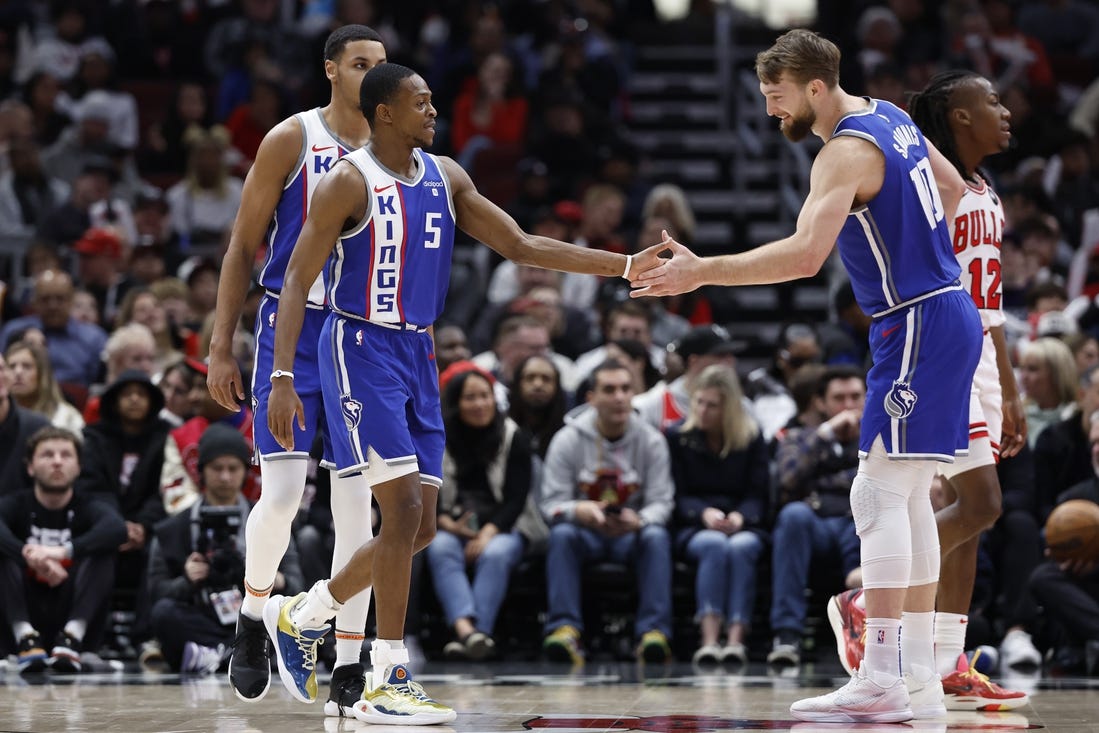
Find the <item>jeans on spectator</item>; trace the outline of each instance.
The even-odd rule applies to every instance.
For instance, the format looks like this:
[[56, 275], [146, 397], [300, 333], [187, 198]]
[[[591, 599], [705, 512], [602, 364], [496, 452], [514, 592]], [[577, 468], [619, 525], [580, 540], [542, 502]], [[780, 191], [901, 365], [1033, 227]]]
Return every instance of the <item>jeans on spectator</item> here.
[[184, 645], [188, 642], [194, 642], [202, 646], [211, 647], [231, 643], [235, 632], [234, 625], [221, 625], [213, 610], [188, 601], [183, 601], [171, 598], [161, 598], [153, 604], [151, 612], [151, 624], [154, 635], [160, 640], [162, 652], [166, 661], [172, 669], [179, 670], [182, 662]]
[[475, 628], [487, 634], [492, 635], [498, 613], [506, 594], [512, 570], [522, 558], [524, 543], [518, 532], [500, 533], [491, 538], [474, 564], [472, 585], [467, 575], [464, 549], [468, 541], [444, 530], [437, 530], [436, 536], [427, 547], [427, 559], [431, 569], [434, 589], [447, 617], [448, 624], [452, 625], [460, 618], [474, 618]]
[[764, 542], [755, 532], [743, 531], [730, 535], [714, 530], [704, 529], [693, 533], [686, 545], [686, 555], [697, 564], [695, 587], [696, 597], [696, 621], [709, 614], [716, 614], [728, 623], [750, 624], [755, 596], [757, 562], [764, 549]]
[[853, 519], [847, 516], [819, 517], [805, 501], [795, 501], [786, 505], [780, 510], [773, 533], [773, 598], [771, 614], [771, 626], [773, 630], [799, 633], [803, 631], [806, 612], [806, 590], [811, 560], [815, 556], [839, 553], [844, 576], [859, 565], [860, 541], [856, 533]]
[[671, 585], [672, 567], [670, 534], [664, 526], [648, 525], [635, 532], [616, 538], [610, 538], [590, 529], [568, 522], [561, 522], [551, 527], [546, 564], [548, 606], [545, 630], [549, 633], [566, 624], [582, 630], [581, 578], [583, 564], [603, 559], [634, 565], [638, 589], [639, 607], [637, 611], [635, 629], [637, 637], [651, 630], [658, 630], [671, 637]]
[[96, 645], [96, 637], [102, 630], [108, 600], [114, 585], [114, 567], [115, 559], [113, 555], [93, 555], [77, 558], [68, 569], [69, 577], [55, 588], [40, 582], [29, 574], [22, 564], [8, 558], [0, 558], [0, 607], [9, 627], [18, 622], [28, 622], [40, 633], [42, 643], [48, 647], [69, 620], [81, 620], [88, 623], [84, 641], [85, 648]]

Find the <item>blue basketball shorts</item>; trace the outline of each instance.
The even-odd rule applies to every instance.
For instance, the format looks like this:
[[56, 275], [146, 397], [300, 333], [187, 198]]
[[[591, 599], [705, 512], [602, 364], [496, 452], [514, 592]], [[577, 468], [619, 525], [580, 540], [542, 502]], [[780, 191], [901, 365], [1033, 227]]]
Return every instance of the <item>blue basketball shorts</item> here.
[[427, 332], [393, 329], [330, 312], [322, 330], [319, 357], [321, 372], [326, 375], [321, 387], [337, 473], [342, 477], [360, 472], [385, 478], [371, 478], [373, 484], [401, 475], [401, 467], [418, 470], [422, 483], [440, 486], [445, 440], [432, 338]]
[[860, 456], [867, 455], [879, 434], [890, 458], [929, 459], [949, 462], [968, 452], [970, 395], [974, 374], [982, 351], [983, 331], [979, 315], [968, 293], [960, 289], [939, 294], [873, 321], [870, 332], [870, 346], [874, 363], [867, 376], [867, 397], [861, 425]]
[[324, 408], [321, 393], [321, 380], [318, 364], [318, 341], [327, 313], [326, 309], [306, 307], [302, 330], [297, 345], [293, 369], [295, 390], [302, 402], [305, 416], [305, 431], [300, 431], [294, 422], [294, 451], [287, 451], [274, 439], [268, 427], [267, 401], [271, 390], [270, 375], [273, 370], [275, 327], [278, 299], [268, 294], [263, 297], [258, 308], [255, 331], [256, 337], [256, 351], [252, 379], [253, 404], [255, 416], [253, 432], [254, 445], [259, 456], [268, 459], [308, 457], [319, 429], [324, 442], [323, 463], [330, 464], [332, 455], [324, 419]]

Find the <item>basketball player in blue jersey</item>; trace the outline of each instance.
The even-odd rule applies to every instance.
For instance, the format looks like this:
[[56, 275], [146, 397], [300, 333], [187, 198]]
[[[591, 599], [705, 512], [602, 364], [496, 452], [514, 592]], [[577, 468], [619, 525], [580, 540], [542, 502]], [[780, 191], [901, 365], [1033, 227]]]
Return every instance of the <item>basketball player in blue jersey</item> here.
[[982, 343], [981, 322], [971, 298], [962, 288], [947, 228], [965, 188], [959, 173], [923, 136], [906, 113], [887, 102], [849, 95], [838, 85], [839, 49], [829, 41], [805, 29], [787, 32], [756, 58], [756, 70], [769, 115], [779, 117], [785, 137], [795, 142], [813, 132], [826, 142], [812, 166], [809, 191], [793, 235], [744, 253], [700, 259], [671, 238], [637, 255], [634, 296], [678, 294], [709, 284], [741, 285], [783, 282], [816, 274], [837, 242], [861, 309], [874, 317], [869, 339], [873, 357], [860, 436], [860, 467], [850, 492], [852, 513], [860, 539], [867, 612], [865, 656], [856, 675], [838, 692], [793, 703], [793, 717], [816, 722], [893, 722], [945, 715], [942, 686], [933, 657], [932, 623], [939, 568], [939, 544], [929, 492], [937, 461], [950, 462], [969, 448], [969, 394]]
[[[240, 700], [260, 701], [269, 687], [271, 649], [261, 616], [304, 492], [309, 453], [322, 412], [316, 341], [325, 317], [323, 284], [319, 279], [310, 285], [304, 329], [294, 360], [284, 366], [284, 373], [292, 374], [304, 403], [306, 431], [299, 436], [296, 450], [284, 450], [266, 428], [267, 397], [270, 393], [276, 311], [286, 268], [317, 183], [342, 155], [367, 143], [371, 131], [358, 108], [358, 87], [366, 71], [387, 60], [380, 34], [364, 25], [348, 25], [335, 30], [325, 41], [324, 68], [332, 87], [329, 105], [293, 115], [272, 129], [264, 138], [244, 184], [241, 205], [222, 267], [210, 354], [208, 385], [215, 401], [234, 411], [244, 396], [242, 378], [230, 348], [260, 245], [267, 247], [258, 282], [267, 290], [257, 313], [255, 369], [251, 378], [255, 412], [254, 441], [262, 473], [262, 496], [249, 515], [246, 529], [245, 590], [229, 667], [230, 682]], [[336, 662], [325, 714], [349, 716], [365, 685], [360, 657], [370, 596], [367, 589], [346, 603], [336, 622]], [[333, 470], [331, 496], [335, 534], [333, 571], [343, 566], [355, 550], [373, 534], [368, 517], [371, 503], [370, 486], [363, 477], [338, 477]], [[318, 693], [314, 685], [291, 690], [297, 699], [311, 703]]]
[[369, 145], [345, 157], [321, 182], [287, 270], [276, 328], [274, 374], [268, 417], [272, 433], [288, 452], [295, 449], [305, 423], [295, 380], [276, 376], [292, 366], [310, 286], [327, 262], [329, 313], [321, 337], [322, 394], [339, 474], [366, 473], [382, 512], [381, 533], [363, 545], [336, 576], [291, 599], [272, 595], [263, 612], [275, 644], [283, 680], [310, 678], [315, 642], [345, 601], [372, 584], [376, 602], [378, 637], [371, 650], [373, 670], [361, 701], [354, 706], [355, 717], [367, 723], [408, 725], [444, 723], [455, 719], [455, 711], [431, 699], [411, 677], [402, 637], [413, 554], [428, 544], [434, 535], [444, 438], [432, 341], [425, 329], [439, 317], [447, 290], [456, 226], [512, 261], [558, 270], [609, 276], [627, 276], [632, 258], [524, 233], [509, 215], [480, 195], [466, 172], [455, 161], [423, 152], [434, 141], [436, 113], [426, 81], [409, 68], [387, 63], [368, 72], [361, 85], [360, 106], [374, 133]]

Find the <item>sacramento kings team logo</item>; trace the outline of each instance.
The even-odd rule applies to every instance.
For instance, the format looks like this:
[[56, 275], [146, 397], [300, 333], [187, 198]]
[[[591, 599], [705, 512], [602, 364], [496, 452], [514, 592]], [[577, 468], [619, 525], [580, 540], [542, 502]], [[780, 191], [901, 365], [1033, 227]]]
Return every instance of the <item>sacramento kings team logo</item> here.
[[916, 393], [910, 387], [910, 383], [896, 380], [884, 401], [885, 412], [893, 419], [903, 419], [908, 417], [913, 411], [918, 398]]
[[345, 394], [341, 398], [341, 409], [346, 424], [349, 431], [355, 430], [358, 426], [360, 422], [362, 413], [362, 403]]

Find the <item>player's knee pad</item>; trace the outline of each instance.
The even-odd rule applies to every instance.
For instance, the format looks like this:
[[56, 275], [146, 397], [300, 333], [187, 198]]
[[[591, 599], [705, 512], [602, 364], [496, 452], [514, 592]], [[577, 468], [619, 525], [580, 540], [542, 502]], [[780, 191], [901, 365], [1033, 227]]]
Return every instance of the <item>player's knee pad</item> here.
[[940, 548], [934, 512], [928, 493], [914, 491], [909, 500], [908, 514], [911, 528], [912, 560], [910, 579], [910, 586], [924, 585], [938, 581], [940, 569]]
[[284, 522], [288, 527], [295, 517], [301, 505], [307, 475], [308, 461], [299, 457], [288, 458], [261, 458], [260, 463], [263, 489], [254, 511], [258, 510], [260, 514], [271, 521]]
[[907, 499], [892, 489], [877, 482], [860, 471], [853, 482], [851, 496], [852, 513], [857, 532], [861, 540], [861, 552], [864, 588], [902, 588], [908, 585], [911, 563], [911, 545], [908, 533], [897, 530], [907, 525]]

